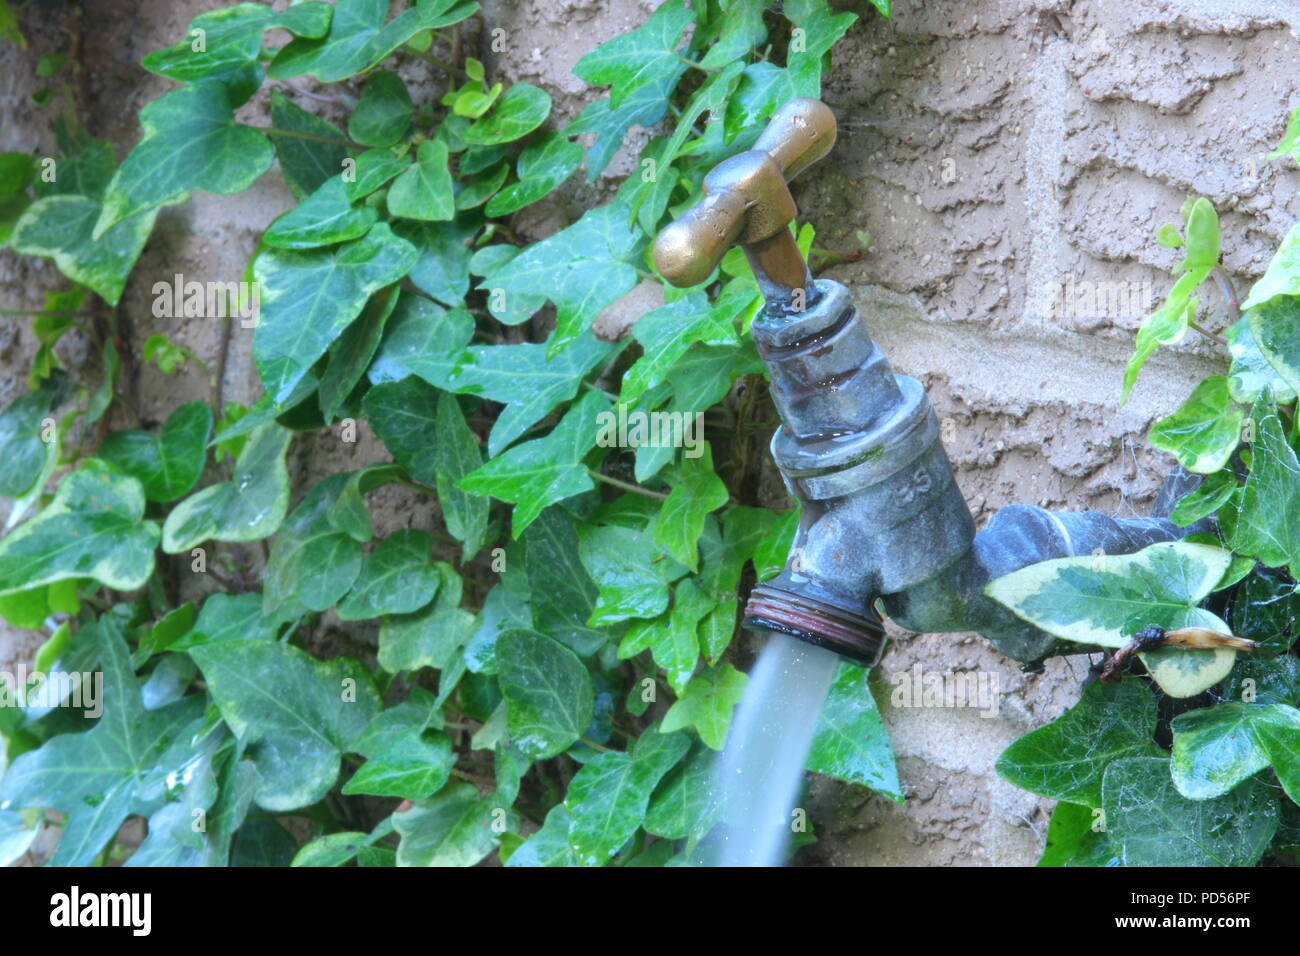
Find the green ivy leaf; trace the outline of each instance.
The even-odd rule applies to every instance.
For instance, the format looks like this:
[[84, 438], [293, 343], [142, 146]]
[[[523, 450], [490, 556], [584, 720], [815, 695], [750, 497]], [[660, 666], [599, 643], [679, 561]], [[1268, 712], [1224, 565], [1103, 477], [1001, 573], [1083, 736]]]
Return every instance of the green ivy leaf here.
[[456, 758], [447, 735], [438, 730], [424, 732], [410, 728], [391, 737], [386, 746], [376, 752], [348, 781], [342, 789], [343, 794], [359, 794], [415, 800], [427, 798], [445, 786]]
[[[667, 549], [671, 556], [694, 571], [698, 568], [698, 543], [703, 530], [705, 515], [726, 504], [729, 498], [725, 484], [714, 473], [710, 444], [702, 441], [699, 447], [688, 450], [679, 463], [670, 470], [667, 478], [673, 487], [654, 522], [654, 541]], [[691, 451], [701, 452], [691, 456]]]
[[191, 629], [166, 646], [166, 650], [181, 651], [204, 645], [216, 644], [232, 640], [274, 640], [277, 636], [276, 624], [262, 616], [262, 596], [258, 593], [231, 594], [218, 592], [206, 597]]
[[320, 379], [317, 391], [317, 398], [323, 422], [330, 423], [353, 394], [355, 388], [365, 376], [374, 355], [378, 348], [389, 318], [395, 309], [400, 295], [400, 288], [395, 284], [381, 291], [369, 299], [359, 318], [353, 321], [331, 345], [328, 351], [326, 368]]
[[518, 181], [505, 188], [488, 202], [485, 213], [491, 217], [508, 215], [541, 199], [567, 180], [581, 163], [583, 152], [581, 145], [570, 141], [565, 133], [549, 132], [524, 149], [519, 158], [517, 166]]
[[1283, 139], [1276, 148], [1267, 157], [1273, 159], [1288, 155], [1300, 162], [1300, 107], [1291, 113]]
[[10, 245], [17, 253], [51, 258], [65, 276], [92, 289], [111, 305], [117, 305], [128, 277], [153, 229], [156, 211], [148, 210], [117, 223], [97, 238], [92, 237], [102, 209], [97, 199], [76, 195], [57, 195], [39, 199], [30, 205], [14, 225]]
[[1110, 844], [1125, 866], [1252, 866], [1259, 860], [1278, 826], [1277, 800], [1266, 785], [1256, 779], [1217, 799], [1191, 801], [1179, 795], [1170, 776], [1169, 760], [1153, 757], [1134, 757], [1113, 761], [1103, 779], [1103, 805]]
[[735, 0], [726, 8], [725, 15], [717, 18], [721, 28], [716, 39], [700, 62], [701, 67], [719, 69], [747, 57], [762, 45], [767, 36], [767, 30], [763, 20], [763, 13], [767, 6], [766, 0]]
[[452, 220], [455, 214], [455, 201], [446, 145], [439, 141], [427, 140], [419, 145], [416, 163], [396, 178], [390, 187], [387, 197], [387, 209], [395, 217], [417, 220]]
[[1300, 792], [1300, 755], [1295, 742], [1300, 739], [1300, 711], [1287, 704], [1262, 704], [1229, 702], [1188, 712], [1175, 717], [1171, 725], [1174, 735], [1171, 764], [1173, 782], [1181, 794], [1189, 799], [1202, 800], [1221, 796], [1266, 767], [1273, 765], [1284, 788], [1294, 801]]
[[101, 443], [98, 450], [101, 459], [141, 481], [146, 497], [151, 501], [168, 502], [180, 497], [191, 490], [202, 474], [206, 459], [206, 447], [212, 433], [213, 418], [210, 406], [206, 402], [196, 401], [181, 405], [168, 419], [157, 436], [145, 431], [134, 430], [111, 433]]
[[1092, 555], [1043, 561], [994, 580], [985, 587], [985, 594], [1037, 627], [1066, 640], [1118, 648], [1129, 642], [1134, 634], [1148, 626], [1173, 629], [1197, 625], [1228, 634], [1228, 628], [1217, 616], [1197, 606], [1221, 579], [1231, 560], [1231, 553], [1212, 546], [1179, 542], [1160, 542], [1129, 555]]
[[516, 746], [531, 760], [547, 759], [565, 751], [585, 733], [594, 716], [594, 700], [591, 679], [586, 668], [574, 653], [550, 638], [530, 630], [514, 629], [500, 633], [496, 643], [498, 678], [506, 704], [510, 734]]
[[597, 416], [609, 408], [608, 400], [596, 392], [588, 392], [575, 402], [547, 436], [529, 441], [509, 449], [461, 479], [457, 487], [476, 495], [489, 495], [516, 505], [512, 518], [512, 536], [518, 538], [543, 509], [556, 502], [591, 489], [594, 485], [583, 459], [595, 443], [599, 425]]
[[328, 180], [299, 205], [272, 222], [263, 236], [263, 242], [270, 247], [284, 249], [308, 249], [358, 238], [366, 234], [379, 216], [377, 210], [367, 206], [354, 209], [348, 197], [346, 185], [338, 175]]
[[95, 642], [103, 676], [101, 704], [104, 714], [88, 732], [56, 736], [38, 749], [19, 756], [0, 779], [0, 805], [17, 808], [40, 807], [62, 810], [67, 814], [58, 847], [49, 864], [56, 866], [90, 866], [129, 815], [148, 815], [164, 805], [170, 796], [164, 781], [170, 774], [181, 774], [193, 758], [192, 748], [188, 746], [195, 718], [202, 713], [201, 697], [192, 697], [152, 711], [144, 710], [127, 649], [117, 624], [107, 616], [87, 626], [78, 640]]
[[170, 47], [150, 53], [140, 63], [151, 72], [184, 82], [190, 82], [210, 78], [225, 78], [255, 64], [262, 47], [262, 32], [268, 29], [280, 28], [302, 37], [322, 37], [328, 31], [333, 9], [329, 4], [321, 2], [301, 2], [278, 14], [263, 4], [247, 2], [204, 13], [192, 20], [185, 39]]
[[667, 616], [648, 621], [639, 619], [628, 629], [618, 649], [618, 656], [623, 659], [631, 658], [645, 649], [650, 649], [656, 664], [664, 670], [669, 683], [675, 693], [681, 694], [690, 682], [701, 651], [699, 624], [714, 607], [715, 601], [688, 578], [680, 582], [675, 589], [672, 610]]
[[660, 733], [668, 733], [692, 726], [706, 745], [715, 750], [721, 750], [725, 743], [733, 711], [743, 694], [747, 679], [746, 675], [737, 671], [727, 662], [705, 670], [692, 679], [681, 697], [668, 710], [660, 726]]
[[682, 70], [676, 49], [684, 30], [696, 19], [682, 0], [669, 0], [657, 8], [642, 27], [607, 41], [580, 59], [573, 67], [574, 74], [593, 86], [611, 85], [611, 107], [617, 109], [631, 94], [665, 74]]
[[643, 354], [624, 375], [620, 395], [621, 402], [630, 404], [636, 402], [644, 392], [664, 381], [685, 353], [696, 343], [714, 346], [736, 345], [736, 336], [730, 322], [734, 297], [721, 296], [716, 305], [711, 305], [703, 292], [696, 291], [642, 316], [633, 326], [633, 335], [643, 348]]
[[1114, 759], [1162, 755], [1154, 741], [1157, 713], [1157, 698], [1139, 681], [1127, 680], [1114, 684], [1090, 683], [1076, 705], [1056, 720], [1014, 741], [997, 759], [997, 773], [1014, 785], [1049, 798], [1081, 804], [1093, 808], [1101, 808], [1103, 776]]
[[[394, 233], [414, 244], [419, 252], [419, 258], [410, 273], [411, 282], [420, 290], [449, 307], [463, 306], [470, 281], [469, 267], [472, 255], [469, 243], [480, 229], [480, 224], [471, 218], [462, 217], [449, 222], [417, 222], [410, 219], [394, 223]], [[439, 357], [453, 351], [444, 346]]]
[[1119, 861], [1111, 852], [1105, 831], [1101, 827], [1101, 812], [1078, 804], [1062, 801], [1057, 803], [1050, 818], [1045, 848], [1036, 866], [1045, 867], [1072, 866], [1119, 866]]
[[650, 530], [610, 525], [583, 524], [578, 530], [581, 560], [588, 573], [598, 586], [598, 597], [587, 623], [593, 626], [602, 626], [633, 618], [655, 618], [669, 608], [669, 584], [687, 573], [687, 569], [673, 560], [652, 542]]
[[543, 123], [550, 113], [552, 102], [548, 93], [530, 83], [520, 82], [510, 87], [485, 115], [473, 122], [464, 133], [465, 143], [480, 146], [491, 146], [516, 141], [530, 133]]
[[280, 50], [268, 68], [269, 75], [277, 80], [313, 73], [321, 82], [336, 82], [371, 69], [420, 32], [450, 25], [471, 16], [478, 8], [478, 3], [463, 3], [458, 0], [421, 0], [386, 24], [385, 20], [390, 7], [388, 0], [338, 0], [328, 34], [320, 38], [296, 38]]
[[1229, 392], [1234, 401], [1244, 404], [1252, 403], [1259, 400], [1267, 387], [1277, 403], [1288, 404], [1296, 400], [1296, 392], [1275, 370], [1256, 343], [1250, 324], [1250, 316], [1246, 315], [1227, 328], [1224, 333], [1232, 359], [1228, 377]]
[[713, 751], [701, 744], [696, 744], [687, 759], [676, 766], [666, 777], [653, 794], [645, 814], [643, 825], [647, 832], [671, 840], [702, 837], [712, 825], [717, 811], [712, 797], [716, 783]]
[[1300, 563], [1300, 462], [1287, 440], [1275, 407], [1266, 401], [1255, 404], [1252, 414], [1256, 435], [1251, 447], [1252, 457], [1250, 474], [1239, 498], [1240, 508], [1230, 541], [1233, 551], [1257, 558], [1270, 568]]
[[1154, 312], [1144, 320], [1136, 336], [1135, 351], [1126, 366], [1121, 397], [1121, 404], [1126, 401], [1139, 373], [1147, 360], [1159, 346], [1177, 344], [1185, 335], [1199, 302], [1191, 293], [1204, 281], [1205, 275], [1198, 272], [1184, 274], [1175, 284], [1162, 307]]
[[1238, 445], [1245, 414], [1243, 410], [1232, 407], [1234, 401], [1229, 394], [1228, 380], [1221, 376], [1210, 376], [1203, 380], [1176, 412], [1153, 425], [1148, 436], [1149, 443], [1154, 447], [1174, 455], [1186, 470], [1203, 474], [1215, 473], [1225, 466]]
[[688, 67], [680, 62], [634, 89], [617, 108], [612, 107], [610, 97], [604, 97], [589, 104], [576, 119], [563, 130], [564, 135], [595, 134], [595, 140], [587, 154], [587, 175], [589, 181], [594, 181], [607, 166], [622, 145], [628, 131], [634, 125], [651, 127], [660, 122], [668, 111], [669, 99], [681, 76]]
[[195, 189], [225, 195], [241, 192], [271, 166], [275, 150], [262, 134], [235, 121], [232, 110], [240, 104], [223, 82], [204, 79], [160, 96], [139, 113], [144, 136], [118, 168], [106, 191], [102, 210], [92, 232], [97, 241], [112, 227], [140, 213], [162, 206], [184, 202]]
[[254, 355], [264, 387], [276, 403], [285, 401], [321, 355], [361, 311], [372, 293], [406, 275], [418, 256], [413, 245], [395, 236], [385, 223], [378, 223], [362, 238], [336, 248], [305, 250], [271, 250], [257, 257], [253, 271], [261, 288], [260, 317], [254, 341]]
[[[1251, 575], [1243, 584], [1234, 601], [1232, 620], [1234, 633], [1262, 644], [1268, 650], [1276, 654], [1285, 654], [1300, 634], [1295, 622], [1300, 619], [1300, 594], [1290, 582], [1268, 575]], [[1299, 705], [1300, 701], [1288, 701]]]
[[324, 797], [337, 780], [342, 753], [348, 751], [380, 709], [380, 701], [368, 671], [360, 663], [347, 657], [318, 661], [291, 645], [259, 640], [234, 640], [193, 648], [189, 653], [202, 672], [210, 694], [229, 728], [247, 747], [260, 775], [255, 799], [265, 810], [286, 811], [312, 805]]
[[[533, 343], [470, 347], [464, 350], [453, 373], [448, 376], [443, 387], [455, 392], [477, 396], [506, 404], [493, 426], [488, 441], [488, 457], [495, 458], [515, 440], [562, 402], [574, 397], [587, 375], [613, 358], [621, 347], [600, 341], [586, 333], [556, 357], [548, 358], [546, 345]], [[418, 374], [437, 385], [433, 378], [436, 369], [426, 362], [414, 363], [404, 360]]]
[[[286, 181], [291, 191], [299, 201], [312, 194], [331, 178], [339, 175], [349, 157], [349, 152], [344, 143], [346, 139], [342, 131], [292, 102], [278, 90], [272, 89], [270, 98], [272, 127], [326, 140], [302, 138], [290, 135], [275, 136], [273, 145]], [[357, 161], [357, 185], [363, 183], [361, 169], [370, 167], [365, 153]], [[354, 201], [362, 196], [350, 193], [348, 198]], [[383, 183], [376, 183], [372, 189]]]
[[67, 397], [68, 383], [66, 377], [61, 374], [41, 381], [35, 390], [23, 393], [0, 414], [0, 496], [17, 497], [29, 491], [41, 476], [51, 442], [43, 441], [44, 423], [54, 408]]
[[597, 589], [581, 563], [579, 538], [573, 517], [559, 507], [546, 509], [521, 537], [528, 590], [528, 598], [536, 628], [584, 657], [595, 653], [609, 640], [607, 632], [586, 624], [595, 605]]
[[349, 117], [348, 130], [351, 139], [366, 146], [379, 147], [390, 146], [398, 142], [406, 132], [411, 122], [412, 102], [405, 83], [395, 73], [379, 71], [371, 74], [364, 94]]
[[685, 734], [662, 734], [648, 729], [637, 739], [631, 752], [605, 752], [588, 762], [571, 781], [565, 800], [570, 816], [569, 841], [572, 852], [579, 865], [596, 866], [608, 862], [643, 823], [652, 792], [664, 776], [690, 750], [690, 740]]
[[1196, 488], [1180, 499], [1171, 512], [1170, 518], [1174, 523], [1185, 527], [1217, 511], [1234, 493], [1238, 487], [1232, 473], [1225, 470], [1206, 476]]
[[180, 502], [169, 512], [163, 527], [162, 547], [166, 553], [175, 554], [187, 551], [207, 540], [243, 542], [261, 539], [275, 532], [287, 512], [290, 490], [285, 457], [293, 433], [275, 424], [261, 426], [252, 433], [236, 461], [232, 479], [207, 487]]
[[378, 542], [365, 560], [351, 590], [338, 607], [338, 617], [343, 621], [368, 619], [386, 614], [401, 614], [415, 612], [432, 601], [440, 583], [438, 572], [431, 560], [432, 540], [427, 532], [405, 528]]
[[306, 611], [323, 611], [343, 598], [356, 580], [363, 562], [362, 543], [370, 539], [370, 522], [360, 490], [365, 472], [333, 474], [316, 484], [293, 510], [272, 541], [264, 579], [263, 613], [269, 616], [295, 616]]
[[391, 674], [405, 670], [414, 671], [424, 667], [447, 671], [456, 661], [457, 652], [473, 633], [474, 616], [460, 608], [463, 584], [461, 577], [446, 562], [437, 562], [435, 566], [440, 579], [435, 601], [421, 610], [408, 614], [395, 614], [385, 617], [380, 630], [378, 659], [381, 666]]
[[[423, 297], [404, 295], [400, 299], [367, 376], [374, 385], [403, 379], [414, 373], [436, 387], [447, 389], [451, 378], [466, 355], [464, 347], [473, 336], [475, 325], [473, 317], [462, 309], [447, 309]], [[514, 346], [496, 346], [508, 349]]]
[[479, 796], [477, 789], [470, 783], [458, 782], [448, 786], [435, 796], [393, 816], [394, 829], [402, 836], [397, 852], [398, 866], [473, 867], [492, 851], [500, 841], [500, 830], [494, 826], [494, 813], [498, 808], [491, 799]]
[[828, 775], [844, 781], [866, 786], [900, 803], [904, 800], [888, 735], [867, 682], [867, 670], [842, 661], [820, 712], [813, 742], [805, 765], [807, 770]]
[[0, 541], [0, 594], [7, 594], [70, 578], [93, 578], [105, 586], [126, 592], [144, 585], [152, 573], [159, 530], [155, 522], [144, 519], [145, 495], [138, 480], [115, 472], [93, 458], [61, 480], [51, 504]]
[[538, 311], [549, 297], [557, 308], [557, 327], [548, 345], [547, 356], [551, 359], [579, 339], [600, 311], [630, 291], [638, 281], [633, 262], [642, 249], [642, 235], [630, 227], [626, 208], [609, 204], [586, 212], [578, 222], [530, 247], [495, 272], [479, 286], [488, 292], [488, 308], [497, 319], [509, 325], [521, 324]]
[[1272, 369], [1286, 385], [1273, 397], [1280, 402], [1300, 391], [1300, 297], [1278, 295], [1246, 313], [1256, 346]]
[[355, 168], [345, 169], [342, 177], [346, 187], [348, 199], [354, 202], [368, 196], [387, 183], [410, 166], [412, 161], [408, 153], [408, 147], [404, 144], [399, 150], [379, 149], [371, 149], [364, 152], [355, 160]]

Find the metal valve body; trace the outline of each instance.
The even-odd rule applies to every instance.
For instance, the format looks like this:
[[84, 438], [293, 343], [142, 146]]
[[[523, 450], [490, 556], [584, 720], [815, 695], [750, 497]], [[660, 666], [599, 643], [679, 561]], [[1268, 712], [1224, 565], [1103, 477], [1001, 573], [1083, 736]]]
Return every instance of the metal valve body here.
[[[751, 324], [782, 422], [770, 447], [789, 491], [803, 506], [800, 526], [784, 571], [754, 588], [745, 611], [745, 626], [781, 632], [827, 647], [869, 667], [878, 661], [885, 638], [876, 600], [898, 624], [918, 632], [980, 631], [1008, 656], [1031, 663], [1049, 655], [1057, 641], [984, 596], [984, 586], [993, 578], [1043, 560], [1091, 553], [1122, 554], [1201, 530], [1176, 526], [1164, 518], [1117, 519], [1093, 512], [1055, 513], [1027, 505], [1006, 506], [977, 534], [941, 441], [935, 414], [918, 380], [893, 373], [843, 284], [812, 279], [788, 229], [796, 210], [785, 181], [829, 152], [835, 141], [835, 121], [827, 106], [799, 98], [782, 106], [752, 150], [724, 161], [704, 179], [705, 198], [659, 234], [654, 251], [656, 265], [670, 282], [686, 287], [705, 282], [731, 244], [742, 244], [768, 305]], [[1161, 514], [1183, 488], [1168, 484]]]

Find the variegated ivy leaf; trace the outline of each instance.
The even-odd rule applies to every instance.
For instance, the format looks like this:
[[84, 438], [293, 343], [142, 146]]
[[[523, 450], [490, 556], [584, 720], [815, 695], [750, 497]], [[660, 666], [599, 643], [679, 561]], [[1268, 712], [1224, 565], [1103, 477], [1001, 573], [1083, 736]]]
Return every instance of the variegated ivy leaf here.
[[1240, 506], [1230, 542], [1235, 552], [1257, 558], [1268, 567], [1281, 567], [1300, 563], [1300, 462], [1287, 440], [1284, 428], [1272, 403], [1258, 402], [1251, 413], [1256, 435], [1252, 446], [1251, 471], [1238, 499]]
[[159, 532], [156, 522], [144, 519], [145, 496], [139, 480], [116, 472], [98, 460], [90, 459], [60, 482], [52, 503], [0, 541], [0, 596], [66, 579], [91, 577], [107, 587], [127, 592], [144, 585], [152, 573]]
[[1280, 402], [1300, 391], [1300, 296], [1277, 295], [1246, 313], [1256, 346], [1287, 387], [1275, 399]]
[[[1168, 696], [1176, 698], [1192, 697], [1208, 689], [1223, 680], [1233, 668], [1237, 652], [1226, 649], [1204, 650], [1191, 650], [1180, 648], [1162, 648], [1154, 651], [1143, 652], [1138, 655], [1152, 678]], [[1222, 633], [1226, 633], [1226, 625], [1219, 624], [1215, 629]]]
[[[1255, 284], [1241, 306], [1243, 312], [1251, 310], [1279, 296], [1300, 296], [1300, 223], [1291, 227], [1269, 264], [1264, 274]], [[1300, 130], [1300, 110], [1292, 116], [1293, 127]]]
[[516, 505], [511, 522], [513, 537], [518, 538], [543, 509], [556, 502], [591, 489], [594, 485], [584, 460], [587, 452], [596, 445], [600, 414], [609, 410], [609, 401], [597, 392], [588, 392], [575, 402], [557, 425], [544, 437], [525, 442], [502, 453], [460, 480], [457, 487], [476, 495], [489, 495]]
[[1283, 787], [1294, 802], [1300, 791], [1300, 712], [1288, 704], [1241, 703], [1229, 702], [1188, 712], [1175, 717], [1172, 723], [1174, 738], [1171, 759], [1172, 778], [1176, 787], [1186, 797], [1199, 800], [1221, 796], [1265, 767], [1273, 766]]
[[151, 72], [184, 82], [196, 81], [208, 77], [222, 78], [256, 63], [262, 48], [262, 34], [266, 29], [279, 28], [302, 37], [316, 38], [324, 36], [329, 28], [333, 8], [327, 3], [310, 0], [292, 5], [281, 14], [261, 3], [246, 2], [204, 13], [192, 20], [185, 39], [170, 47], [150, 53], [140, 63]]
[[1043, 561], [989, 582], [984, 593], [1033, 625], [1060, 638], [1080, 643], [1118, 648], [1128, 643], [1136, 633], [1150, 625], [1167, 629], [1198, 626], [1229, 634], [1229, 629], [1217, 616], [1197, 606], [1213, 589], [1231, 563], [1231, 552], [1207, 545], [1164, 541], [1127, 555], [1089, 555]]
[[1224, 330], [1232, 360], [1228, 376], [1228, 387], [1233, 400], [1242, 404], [1253, 403], [1262, 397], [1266, 388], [1270, 391], [1275, 401], [1285, 405], [1296, 400], [1296, 392], [1277, 372], [1255, 342], [1248, 314]]
[[92, 289], [111, 305], [116, 305], [120, 298], [127, 278], [148, 239], [155, 220], [156, 210], [150, 209], [115, 224], [98, 238], [92, 238], [102, 207], [97, 199], [76, 195], [57, 195], [39, 199], [28, 207], [15, 225], [10, 244], [17, 253], [51, 258], [65, 276]]
[[232, 479], [207, 487], [180, 502], [169, 513], [163, 526], [163, 550], [171, 554], [187, 551], [207, 540], [244, 542], [257, 540], [271, 535], [283, 520], [288, 506], [290, 492], [288, 474], [284, 459], [293, 434], [275, 423], [259, 426], [250, 436], [236, 460]]
[[1229, 393], [1228, 380], [1221, 376], [1210, 376], [1201, 382], [1177, 411], [1153, 425], [1147, 438], [1153, 447], [1169, 452], [1189, 471], [1202, 474], [1217, 472], [1224, 467], [1237, 447], [1245, 414], [1242, 409], [1233, 407], [1233, 400]]
[[335, 248], [266, 251], [255, 260], [254, 273], [261, 289], [259, 321], [254, 340], [254, 355], [263, 384], [275, 403], [285, 402], [313, 364], [360, 313], [371, 293], [402, 278], [419, 257], [415, 247], [394, 235], [386, 223], [378, 223], [362, 238]]
[[381, 707], [370, 673], [357, 661], [346, 657], [319, 662], [294, 646], [261, 640], [234, 640], [194, 648], [189, 652], [203, 674], [209, 692], [229, 728], [247, 747], [260, 775], [255, 798], [260, 807], [274, 811], [288, 811], [311, 805], [324, 797], [337, 780], [342, 753], [351, 749]]
[[106, 191], [102, 208], [92, 234], [97, 241], [117, 224], [152, 208], [184, 202], [194, 189], [225, 195], [244, 190], [272, 165], [275, 151], [262, 133], [234, 121], [233, 110], [242, 103], [224, 82], [205, 79], [169, 92], [147, 105], [139, 114], [144, 136], [118, 168]]
[[478, 4], [451, 0], [420, 0], [385, 24], [390, 5], [389, 0], [338, 0], [327, 35], [319, 38], [297, 38], [281, 49], [268, 68], [269, 75], [279, 80], [311, 73], [323, 82], [335, 82], [366, 71], [378, 64], [419, 32], [450, 25], [471, 16], [478, 8]]
[[547, 357], [554, 357], [581, 337], [600, 311], [633, 289], [638, 279], [634, 263], [644, 245], [641, 232], [630, 227], [628, 209], [612, 203], [586, 212], [578, 222], [523, 251], [478, 286], [487, 292], [489, 309], [498, 320], [514, 326], [527, 320], [550, 299], [557, 308], [557, 327], [548, 344]]

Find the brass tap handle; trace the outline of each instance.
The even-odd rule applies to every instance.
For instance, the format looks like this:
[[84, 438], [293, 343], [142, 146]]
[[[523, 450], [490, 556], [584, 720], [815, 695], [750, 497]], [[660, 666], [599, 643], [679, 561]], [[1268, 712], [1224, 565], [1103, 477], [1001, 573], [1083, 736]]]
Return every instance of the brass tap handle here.
[[751, 150], [726, 159], [704, 178], [705, 198], [659, 233], [654, 248], [654, 262], [661, 273], [672, 284], [684, 288], [704, 282], [733, 244], [743, 245], [768, 302], [789, 309], [793, 300], [798, 308], [809, 303], [801, 293], [812, 281], [787, 226], [798, 212], [786, 182], [829, 153], [836, 139], [836, 124], [831, 110], [817, 99], [799, 98], [787, 102], [774, 116]]

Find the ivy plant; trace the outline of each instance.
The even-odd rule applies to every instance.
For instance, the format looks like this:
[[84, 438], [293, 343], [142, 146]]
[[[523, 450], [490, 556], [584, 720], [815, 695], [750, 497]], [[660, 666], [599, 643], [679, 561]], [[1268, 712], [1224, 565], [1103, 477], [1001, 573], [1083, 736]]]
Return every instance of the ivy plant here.
[[[761, 299], [743, 259], [733, 256], [698, 289], [673, 290], [620, 341], [596, 337], [594, 319], [639, 283], [660, 283], [646, 252], [657, 229], [700, 196], [704, 172], [750, 144], [769, 115], [791, 96], [818, 96], [830, 49], [858, 18], [817, 0], [666, 0], [643, 25], [583, 56], [574, 73], [603, 92], [569, 125], [556, 129], [545, 89], [507, 81], [465, 51], [488, 33], [472, 0], [303, 0], [279, 12], [253, 1], [210, 10], [141, 65], [174, 85], [139, 112], [140, 139], [125, 157], [88, 133], [56, 77], [81, 68], [60, 58], [37, 105], [55, 117], [58, 155], [0, 155], [0, 241], [17, 253], [49, 258], [69, 281], [31, 320], [39, 346], [27, 391], [0, 414], [0, 493], [13, 500], [0, 550], [0, 611], [11, 624], [48, 635], [37, 662], [53, 673], [103, 676], [102, 715], [0, 687], [0, 864], [21, 856], [42, 826], [62, 827], [53, 863], [81, 865], [126, 857], [126, 864], [473, 865], [493, 854], [507, 865], [666, 864], [686, 860], [709, 830], [711, 754], [723, 745], [748, 658], [736, 634], [742, 594], [787, 552], [797, 516], [762, 508], [743, 464], [746, 436], [764, 427], [761, 368], [747, 326]], [[258, 294], [251, 349], [265, 394], [249, 406], [223, 401], [218, 365], [211, 400], [180, 403], [161, 422], [139, 419], [117, 373], [152, 361], [167, 373], [199, 357], [161, 335], [137, 345], [118, 316], [128, 283], [152, 281], [135, 267], [159, 211], [200, 191], [228, 195], [247, 189], [276, 166], [297, 204], [267, 224], [243, 276]], [[808, 767], [901, 799], [887, 739], [861, 669], [841, 668]], [[634, 126], [652, 133], [613, 198], [538, 243], [521, 240], [514, 218], [580, 170], [594, 181], [624, 147]], [[347, 440], [366, 427], [387, 451], [303, 487], [291, 477], [295, 444]], [[606, 417], [656, 415], [705, 423], [695, 442], [602, 441]], [[415, 496], [416, 526], [377, 538], [367, 497], [387, 485]], [[103, 355], [103, 381], [83, 382], [61, 364], [59, 340], [75, 327]], [[118, 830], [130, 816], [146, 819], [144, 842], [128, 848]], [[293, 816], [312, 832], [304, 844], [279, 823]]]
[[[1296, 407], [1300, 368], [1300, 225], [1290, 228], [1264, 274], [1241, 302], [1220, 264], [1219, 217], [1208, 199], [1195, 198], [1183, 206], [1183, 230], [1168, 224], [1156, 236], [1161, 245], [1181, 251], [1177, 278], [1163, 305], [1144, 320], [1123, 384], [1125, 398], [1149, 354], [1194, 329], [1224, 347], [1226, 372], [1198, 383], [1180, 409], [1150, 427], [1149, 443], [1171, 454], [1186, 470], [1204, 477], [1173, 508], [1174, 523], [1214, 528], [1122, 556], [1088, 556], [1044, 562], [992, 581], [986, 592], [1026, 620], [1080, 647], [1120, 649], [1146, 628], [1198, 628], [1255, 642], [1255, 649], [1162, 647], [1138, 652], [1140, 674], [1109, 685], [1090, 679], [1079, 702], [1060, 718], [1013, 743], [1000, 757], [996, 769], [1009, 781], [1057, 802], [1040, 866], [1249, 866], [1264, 860], [1294, 859], [1300, 798], [1300, 664], [1296, 649], [1300, 562], [1300, 434]], [[1198, 289], [1213, 277], [1226, 300], [1230, 324], [1221, 336], [1197, 323]], [[1298, 109], [1274, 158], [1295, 157]]]

